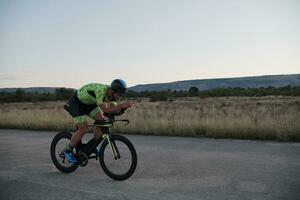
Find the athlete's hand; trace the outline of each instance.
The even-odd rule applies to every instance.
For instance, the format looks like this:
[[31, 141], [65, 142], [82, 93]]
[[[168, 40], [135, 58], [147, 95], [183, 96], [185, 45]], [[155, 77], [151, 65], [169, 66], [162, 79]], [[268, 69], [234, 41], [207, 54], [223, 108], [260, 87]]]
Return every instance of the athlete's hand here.
[[108, 120], [108, 117], [107, 117], [101, 112], [99, 117], [101, 121], [102, 120]]
[[126, 102], [122, 104], [122, 108], [126, 109], [133, 106], [134, 104], [134, 102], [133, 101], [129, 101], [127, 102]]

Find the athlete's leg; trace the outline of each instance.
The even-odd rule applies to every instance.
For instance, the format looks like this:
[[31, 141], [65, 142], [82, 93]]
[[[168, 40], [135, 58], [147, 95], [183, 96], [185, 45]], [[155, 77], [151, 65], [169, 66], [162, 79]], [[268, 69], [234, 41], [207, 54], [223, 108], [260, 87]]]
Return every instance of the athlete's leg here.
[[70, 145], [76, 146], [78, 143], [86, 133], [88, 129], [87, 122], [83, 122], [85, 123], [77, 124], [78, 129], [72, 136], [70, 143]]
[[87, 132], [88, 130], [88, 126], [87, 122], [85, 118], [85, 116], [80, 116], [75, 118], [75, 121], [78, 129], [77, 130], [72, 136], [69, 145], [69, 150], [73, 150], [73, 149], [78, 143]]
[[[100, 116], [101, 111], [100, 111], [99, 107], [96, 107], [89, 115], [92, 119], [97, 120], [101, 120], [101, 114]], [[99, 139], [102, 135], [102, 133], [100, 127], [95, 127], [94, 130], [94, 139], [97, 139], [95, 140]]]
[[[69, 144], [64, 152], [65, 157], [67, 158], [68, 162], [73, 163], [78, 163], [77, 159], [74, 157], [73, 150], [75, 146], [76, 146], [87, 131], [88, 129], [87, 123], [85, 120], [84, 116], [80, 117], [76, 117], [75, 119], [77, 126], [78, 129], [72, 136]], [[82, 122], [79, 122], [78, 119], [83, 120]]]

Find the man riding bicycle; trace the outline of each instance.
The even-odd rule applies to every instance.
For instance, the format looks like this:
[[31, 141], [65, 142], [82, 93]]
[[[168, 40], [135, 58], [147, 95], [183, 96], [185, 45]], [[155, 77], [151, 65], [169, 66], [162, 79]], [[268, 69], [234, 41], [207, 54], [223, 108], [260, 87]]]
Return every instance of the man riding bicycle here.
[[[133, 102], [131, 101], [120, 104], [116, 104], [115, 101], [123, 97], [127, 90], [127, 85], [122, 79], [116, 79], [112, 81], [110, 86], [102, 84], [97, 83], [93, 83], [82, 86], [79, 90], [75, 91], [68, 101], [69, 107], [70, 112], [74, 118], [76, 125], [78, 129], [72, 136], [69, 144], [64, 152], [64, 155], [68, 162], [71, 163], [76, 164], [77, 160], [74, 155], [73, 152], [74, 147], [80, 142], [82, 138], [88, 130], [88, 125], [85, 116], [86, 115], [95, 120], [104, 120], [108, 118], [102, 113], [112, 112], [116, 112], [123, 108], [126, 109], [132, 106]], [[94, 140], [98, 139], [103, 135], [99, 126], [94, 129]]]

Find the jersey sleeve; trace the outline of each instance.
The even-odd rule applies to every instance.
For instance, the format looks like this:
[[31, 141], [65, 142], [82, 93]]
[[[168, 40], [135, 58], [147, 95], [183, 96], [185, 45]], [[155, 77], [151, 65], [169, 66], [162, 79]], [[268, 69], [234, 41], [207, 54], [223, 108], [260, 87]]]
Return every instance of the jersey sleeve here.
[[103, 103], [106, 92], [107, 87], [101, 87], [101, 89], [100, 87], [98, 91], [97, 89], [96, 96], [96, 101], [98, 105], [102, 103]]
[[103, 101], [104, 95], [101, 93], [97, 93], [96, 96], [96, 101], [98, 105], [102, 103], [103, 103]]

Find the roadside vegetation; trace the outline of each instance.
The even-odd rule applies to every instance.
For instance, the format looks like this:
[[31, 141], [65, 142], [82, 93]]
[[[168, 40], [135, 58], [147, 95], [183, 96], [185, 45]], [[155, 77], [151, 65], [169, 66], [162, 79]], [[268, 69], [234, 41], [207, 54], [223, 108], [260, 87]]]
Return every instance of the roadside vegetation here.
[[[137, 134], [198, 137], [227, 138], [252, 139], [287, 141], [300, 141], [300, 97], [269, 96], [259, 97], [179, 97], [164, 101], [138, 97], [132, 98], [137, 102], [134, 108], [130, 109], [121, 117], [127, 118], [132, 122], [127, 126], [119, 124], [114, 127], [113, 131], [125, 134]], [[0, 128], [12, 128], [42, 130], [74, 130], [74, 125], [72, 117], [63, 109], [64, 101], [39, 102], [0, 103]]]
[[[147, 91], [137, 92], [129, 90], [127, 94], [126, 93], [126, 98], [148, 98], [151, 102], [160, 101], [172, 101], [180, 97], [200, 97], [204, 98], [209, 97], [252, 97], [275, 96], [296, 96], [300, 97], [300, 86], [286, 86], [277, 88], [273, 87], [263, 88], [217, 88], [209, 90], [200, 90], [196, 87], [190, 87], [189, 90], [183, 91], [184, 90], [176, 91], [153, 91], [151, 92]], [[73, 89], [61, 88], [56, 89], [54, 93], [25, 93], [24, 89], [19, 88], [15, 92], [11, 93], [5, 92], [0, 92], [0, 103], [17, 102], [31, 102], [52, 101], [67, 100], [73, 92]]]

